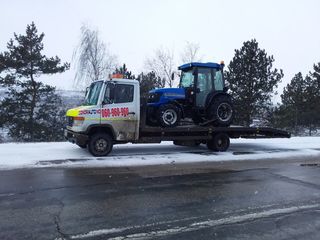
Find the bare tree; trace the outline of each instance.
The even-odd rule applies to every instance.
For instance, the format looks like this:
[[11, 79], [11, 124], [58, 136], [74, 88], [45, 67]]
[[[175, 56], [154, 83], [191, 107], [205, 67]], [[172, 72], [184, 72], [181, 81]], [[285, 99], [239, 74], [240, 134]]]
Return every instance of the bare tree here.
[[197, 61], [201, 61], [201, 56], [200, 58], [199, 53], [200, 47], [198, 43], [194, 43], [190, 42], [187, 41], [185, 46], [180, 56], [181, 58], [182, 63], [188, 63]]
[[84, 87], [89, 85], [92, 81], [105, 78], [116, 68], [117, 62], [117, 57], [111, 53], [109, 49], [105, 43], [100, 39], [98, 30], [94, 30], [90, 29], [86, 24], [81, 27], [81, 36], [79, 44], [76, 48], [73, 55], [73, 63], [76, 70], [74, 82], [75, 86], [80, 89]]
[[175, 67], [174, 66], [174, 51], [167, 48], [160, 47], [154, 51], [154, 55], [152, 57], [148, 58], [147, 58], [145, 63], [147, 68], [149, 71], [153, 71], [157, 76], [161, 78], [162, 82], [161, 81], [160, 87], [165, 87], [166, 85], [170, 87], [174, 87], [173, 86], [174, 81], [170, 78], [174, 72]]

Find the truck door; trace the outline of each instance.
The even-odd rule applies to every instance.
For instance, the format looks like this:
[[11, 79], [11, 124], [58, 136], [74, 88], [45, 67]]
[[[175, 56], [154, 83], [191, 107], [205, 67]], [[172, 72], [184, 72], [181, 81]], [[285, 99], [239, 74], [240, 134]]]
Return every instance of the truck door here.
[[114, 82], [109, 82], [106, 86], [104, 98], [102, 103], [101, 116], [101, 124], [107, 124], [111, 125], [114, 131], [116, 136], [116, 140], [123, 141], [128, 141], [135, 140], [138, 133], [137, 129], [139, 117], [139, 109], [137, 109], [136, 99], [137, 97], [135, 93], [135, 85], [126, 83]]

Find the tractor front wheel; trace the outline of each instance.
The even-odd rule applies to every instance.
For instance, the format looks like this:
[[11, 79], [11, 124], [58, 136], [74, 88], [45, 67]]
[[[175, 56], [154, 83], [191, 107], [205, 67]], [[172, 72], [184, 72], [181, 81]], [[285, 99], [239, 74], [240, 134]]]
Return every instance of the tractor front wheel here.
[[158, 112], [158, 117], [157, 117], [159, 124], [163, 127], [174, 127], [178, 125], [180, 121], [181, 116], [180, 109], [176, 106], [172, 104], [167, 104], [159, 107]]

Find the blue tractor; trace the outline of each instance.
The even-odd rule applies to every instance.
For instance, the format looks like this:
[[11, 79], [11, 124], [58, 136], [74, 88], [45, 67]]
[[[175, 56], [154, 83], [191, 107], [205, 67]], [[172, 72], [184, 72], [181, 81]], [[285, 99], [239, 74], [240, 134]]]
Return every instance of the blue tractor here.
[[163, 127], [174, 127], [179, 125], [181, 119], [187, 118], [192, 119], [195, 124], [204, 125], [223, 126], [225, 127], [230, 125], [233, 119], [234, 114], [234, 110], [231, 97], [227, 92], [228, 88], [225, 85], [223, 70], [224, 64], [210, 63], [191, 62], [183, 65], [178, 68], [181, 72], [179, 87], [177, 88], [171, 88], [155, 89], [149, 92], [148, 103], [148, 116], [147, 120], [150, 125], [159, 125]]

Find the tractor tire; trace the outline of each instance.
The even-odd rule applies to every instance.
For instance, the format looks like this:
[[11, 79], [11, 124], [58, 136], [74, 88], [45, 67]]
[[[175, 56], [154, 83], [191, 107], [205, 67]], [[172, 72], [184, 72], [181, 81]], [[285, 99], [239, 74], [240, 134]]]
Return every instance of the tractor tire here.
[[103, 156], [107, 156], [111, 151], [113, 147], [113, 141], [112, 137], [108, 134], [104, 133], [96, 133], [91, 136], [89, 140], [88, 147], [89, 152], [94, 156], [100, 157]]
[[227, 151], [230, 145], [230, 140], [229, 136], [225, 133], [217, 133], [219, 134], [214, 135], [213, 139], [207, 141], [207, 147], [208, 149], [213, 151], [222, 152]]
[[234, 107], [233, 105], [230, 97], [223, 95], [217, 97], [213, 99], [213, 104], [209, 107], [208, 112], [208, 120], [213, 120], [213, 125], [216, 126], [227, 127], [231, 124], [234, 117]]
[[163, 127], [174, 127], [178, 125], [180, 121], [181, 117], [181, 113], [180, 109], [176, 106], [172, 104], [167, 104], [159, 107], [157, 117], [158, 123]]

